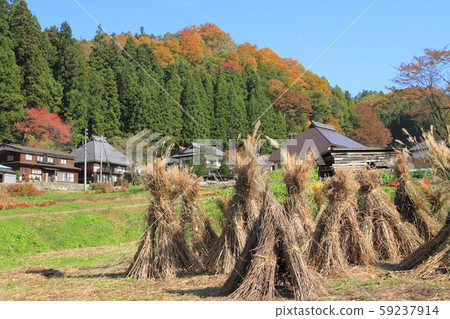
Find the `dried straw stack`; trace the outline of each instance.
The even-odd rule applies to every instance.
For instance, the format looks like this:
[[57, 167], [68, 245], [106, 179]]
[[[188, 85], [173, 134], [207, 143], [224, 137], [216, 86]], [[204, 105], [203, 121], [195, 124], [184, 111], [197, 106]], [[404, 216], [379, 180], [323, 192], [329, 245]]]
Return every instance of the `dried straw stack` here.
[[181, 270], [189, 271], [200, 269], [200, 265], [195, 254], [188, 245], [178, 213], [174, 208], [173, 201], [184, 194], [182, 193], [190, 186], [183, 184], [183, 180], [186, 184], [190, 180], [188, 171], [176, 167], [166, 170], [166, 158], [156, 158], [146, 169], [146, 183], [153, 197], [149, 207], [147, 218], [147, 228], [141, 241], [132, 263], [127, 271], [126, 276], [137, 279], [154, 278], [174, 278]]
[[259, 203], [262, 197], [262, 170], [257, 161], [257, 154], [258, 142], [260, 137], [257, 133], [258, 125], [257, 125], [254, 132], [244, 143], [244, 150], [236, 159], [235, 171], [236, 177], [236, 183], [235, 187], [236, 193], [231, 199], [226, 199], [222, 206], [224, 216], [222, 233], [219, 239], [209, 252], [205, 261], [205, 266], [209, 273], [216, 274], [223, 273], [227, 274], [231, 271], [236, 260], [244, 247], [247, 235], [251, 227], [259, 214]]
[[411, 223], [416, 227], [420, 236], [424, 240], [429, 240], [436, 234], [439, 229], [439, 224], [431, 216], [425, 203], [425, 199], [421, 197], [419, 193], [410, 179], [407, 161], [408, 155], [404, 153], [394, 160], [394, 172], [399, 181], [399, 185], [397, 188], [394, 202], [398, 209], [402, 218]]
[[242, 226], [245, 231], [249, 231], [257, 217], [258, 217], [263, 190], [261, 185], [264, 185], [262, 176], [263, 174], [262, 168], [259, 164], [257, 159], [258, 153], [258, 144], [261, 136], [256, 133], [259, 127], [259, 122], [258, 122], [252, 135], [249, 135], [245, 141], [244, 139], [244, 149], [236, 158], [235, 172], [236, 176], [236, 196], [233, 197], [230, 208], [234, 210], [233, 215], [241, 219]]
[[368, 241], [376, 252], [379, 260], [397, 260], [402, 256], [409, 253], [419, 245], [420, 239], [414, 227], [410, 224], [402, 221], [398, 212], [386, 193], [381, 188], [379, 182], [379, 175], [377, 171], [367, 169], [357, 173], [357, 179], [360, 185], [358, 202], [360, 226]]
[[[447, 212], [446, 222], [437, 235], [425, 243], [412, 253], [403, 259], [397, 267], [398, 270], [407, 270], [414, 269], [415, 275], [422, 277], [426, 277], [432, 274], [436, 271], [449, 272], [450, 266], [450, 211]], [[426, 160], [433, 169], [436, 175], [440, 177], [443, 181], [440, 186], [443, 191], [447, 193], [450, 191], [450, 149], [448, 144], [436, 143], [432, 130], [423, 134], [424, 140], [430, 153]], [[448, 142], [450, 139], [450, 135], [447, 139]]]
[[205, 259], [209, 251], [215, 244], [218, 240], [218, 237], [212, 228], [210, 220], [203, 209], [198, 205], [199, 191], [199, 187], [198, 178], [191, 175], [191, 178], [189, 182], [183, 184], [187, 187], [183, 193], [182, 211], [181, 218], [185, 232], [188, 225], [193, 233], [192, 244], [194, 251], [199, 255], [201, 259]]
[[297, 229], [285, 213], [280, 208], [273, 194], [266, 188], [264, 195], [262, 208], [259, 217], [247, 239], [245, 247], [234, 268], [220, 291], [220, 295], [227, 296], [234, 300], [272, 300], [279, 295], [276, 284], [283, 284], [284, 288], [288, 287], [293, 291], [295, 300], [315, 300], [316, 279], [314, 272], [309, 269], [303, 258], [300, 248], [302, 244], [298, 240]]
[[329, 205], [318, 218], [317, 226], [313, 234], [309, 252], [309, 262], [321, 272], [334, 272], [339, 271], [349, 264], [362, 265], [375, 264], [377, 260], [376, 253], [360, 229], [357, 214], [357, 202], [355, 192], [360, 188], [358, 184], [350, 171], [341, 169], [336, 171], [335, 175], [327, 180], [324, 191], [326, 196], [330, 201]]
[[296, 154], [291, 155], [287, 150], [283, 150], [282, 154], [285, 164], [283, 167], [284, 181], [286, 185], [288, 196], [284, 204], [284, 208], [288, 214], [297, 220], [296, 224], [300, 228], [299, 232], [303, 234], [309, 238], [314, 230], [315, 225], [311, 217], [310, 204], [307, 196], [307, 190], [308, 180], [313, 168], [314, 159], [309, 155], [306, 160], [300, 161], [298, 155]]

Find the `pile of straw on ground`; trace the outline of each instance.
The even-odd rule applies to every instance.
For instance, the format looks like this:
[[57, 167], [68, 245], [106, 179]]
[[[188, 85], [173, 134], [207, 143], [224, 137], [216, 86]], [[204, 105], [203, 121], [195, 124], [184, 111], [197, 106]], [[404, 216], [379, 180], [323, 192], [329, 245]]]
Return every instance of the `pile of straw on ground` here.
[[224, 209], [223, 228], [221, 235], [206, 257], [205, 266], [209, 273], [215, 274], [224, 273], [230, 273], [237, 258], [244, 247], [247, 234], [259, 214], [259, 208], [262, 194], [261, 185], [263, 184], [262, 179], [262, 169], [257, 161], [258, 142], [260, 137], [257, 133], [258, 124], [253, 134], [244, 141], [244, 151], [237, 156], [235, 168], [236, 182], [235, 188], [236, 192], [232, 198], [222, 205]]
[[316, 279], [314, 273], [308, 267], [302, 256], [300, 248], [302, 244], [298, 242], [297, 229], [287, 215], [281, 210], [272, 193], [267, 188], [264, 194], [262, 210], [247, 239], [244, 249], [232, 271], [221, 290], [220, 294], [229, 297], [234, 300], [273, 300], [278, 294], [279, 285], [292, 290], [295, 300], [315, 300]]
[[377, 254], [378, 259], [383, 260], [397, 260], [404, 255], [409, 253], [419, 245], [420, 239], [414, 227], [410, 224], [402, 221], [396, 207], [393, 205], [388, 196], [381, 188], [379, 182], [379, 175], [377, 171], [367, 169], [357, 173], [357, 179], [360, 185], [358, 202], [359, 214], [358, 216], [362, 232], [367, 238], [368, 243], [372, 245]]
[[329, 205], [318, 218], [316, 228], [312, 236], [312, 240], [309, 251], [309, 263], [315, 267], [319, 272], [333, 272], [340, 271], [349, 264], [358, 265], [362, 265], [375, 264], [377, 260], [376, 253], [361, 230], [359, 226], [357, 215], [357, 207], [356, 192], [359, 186], [351, 172], [341, 169], [336, 171], [335, 175], [327, 180], [324, 191], [326, 196], [330, 201]]
[[425, 200], [419, 193], [410, 179], [407, 161], [408, 155], [404, 153], [394, 160], [394, 172], [399, 181], [399, 185], [397, 188], [394, 202], [398, 209], [402, 218], [415, 226], [420, 236], [424, 240], [429, 240], [436, 234], [439, 229], [439, 224], [431, 216], [426, 205]]
[[[403, 259], [397, 267], [398, 270], [409, 270], [414, 269], [416, 276], [426, 277], [431, 275], [436, 271], [449, 272], [450, 266], [450, 212], [447, 210], [447, 217], [444, 225], [438, 233], [432, 238], [421, 246], [415, 251]], [[428, 148], [430, 155], [425, 158], [433, 169], [436, 175], [440, 177], [443, 181], [440, 186], [441, 190], [445, 193], [450, 192], [450, 146], [443, 143], [439, 143], [435, 140], [432, 129], [430, 132], [425, 132], [423, 135], [425, 143]], [[450, 136], [446, 140], [450, 141]]]
[[190, 185], [186, 184], [191, 181], [189, 171], [175, 167], [166, 170], [166, 158], [156, 158], [146, 169], [146, 184], [150, 191], [152, 196], [152, 200], [149, 206], [147, 218], [147, 228], [141, 241], [132, 263], [127, 271], [126, 276], [137, 279], [150, 278], [173, 278], [181, 271], [191, 271], [201, 269], [198, 258], [188, 245], [185, 237], [185, 233], [178, 214], [174, 207], [174, 201], [181, 196]]
[[296, 219], [296, 224], [300, 228], [299, 232], [306, 235], [309, 238], [313, 231], [315, 226], [311, 216], [310, 203], [307, 197], [307, 188], [309, 177], [313, 169], [314, 159], [309, 155], [306, 160], [301, 161], [296, 153], [292, 155], [286, 150], [282, 150], [282, 157], [284, 161], [283, 172], [288, 196], [283, 207], [289, 215]]

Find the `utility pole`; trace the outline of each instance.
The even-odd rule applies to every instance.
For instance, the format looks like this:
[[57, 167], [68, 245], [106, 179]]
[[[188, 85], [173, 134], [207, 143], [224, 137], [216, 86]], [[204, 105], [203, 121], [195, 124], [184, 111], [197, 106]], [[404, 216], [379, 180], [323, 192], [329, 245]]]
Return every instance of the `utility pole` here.
[[102, 175], [103, 165], [103, 136], [101, 137], [100, 154], [100, 178], [99, 182], [102, 183], [103, 183]]
[[288, 133], [288, 135], [290, 136], [291, 140], [293, 136], [297, 135], [297, 133]]
[[85, 135], [84, 152], [84, 191], [87, 191], [87, 139], [88, 129], [85, 129]]

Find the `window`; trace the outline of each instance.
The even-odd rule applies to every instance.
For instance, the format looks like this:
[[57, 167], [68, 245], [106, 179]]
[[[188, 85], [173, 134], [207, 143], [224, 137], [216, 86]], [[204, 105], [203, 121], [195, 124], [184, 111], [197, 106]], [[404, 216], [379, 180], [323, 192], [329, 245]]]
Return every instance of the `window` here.
[[65, 159], [61, 159], [60, 162], [62, 165], [66, 165], [67, 164], [67, 160]]
[[30, 154], [26, 154], [25, 156], [25, 160], [30, 161], [34, 160], [33, 159], [33, 156]]
[[23, 174], [27, 174], [30, 172], [28, 171], [30, 170], [26, 169], [21, 170], [23, 171]]
[[54, 163], [54, 158], [50, 157], [47, 158], [48, 163]]
[[44, 157], [42, 156], [37, 156], [37, 161], [39, 162], [43, 162], [44, 161]]
[[8, 156], [7, 154], [7, 161], [13, 161], [14, 159], [14, 155], [13, 154], [9, 154]]
[[42, 171], [39, 169], [32, 169], [31, 172], [30, 179], [33, 180], [37, 180], [42, 181]]
[[57, 172], [57, 181], [60, 182], [74, 182], [74, 175], [73, 173], [61, 172]]

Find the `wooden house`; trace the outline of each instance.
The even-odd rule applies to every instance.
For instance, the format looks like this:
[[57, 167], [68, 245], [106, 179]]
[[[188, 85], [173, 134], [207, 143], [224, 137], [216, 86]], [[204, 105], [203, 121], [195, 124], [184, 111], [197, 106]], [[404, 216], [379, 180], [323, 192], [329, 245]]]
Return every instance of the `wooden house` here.
[[5, 165], [14, 171], [18, 171], [19, 175], [19, 181], [29, 181], [31, 180], [45, 182], [59, 182], [78, 183], [78, 174], [80, 169], [75, 167], [74, 162], [74, 156], [62, 152], [51, 150], [30, 147], [18, 145], [4, 144], [0, 144], [0, 164]]
[[193, 143], [186, 147], [180, 147], [180, 151], [175, 154], [169, 158], [168, 163], [171, 164], [177, 163], [181, 167], [188, 165], [193, 165], [195, 161], [204, 160], [208, 168], [213, 169], [218, 169], [220, 166], [224, 155], [223, 151], [213, 146], [208, 146], [203, 149], [201, 145], [197, 143]]
[[[303, 160], [309, 151], [313, 151], [315, 154], [320, 177], [333, 175], [337, 168], [360, 169], [367, 166], [379, 169], [387, 169], [391, 167], [393, 163], [392, 161], [395, 156], [395, 151], [393, 148], [379, 147], [367, 147], [337, 132], [333, 126], [312, 121], [309, 129], [302, 133], [282, 147], [287, 149], [290, 154], [297, 154]], [[281, 154], [281, 148], [270, 155], [269, 160], [275, 163], [276, 169], [280, 168], [283, 161]]]
[[[409, 151], [411, 155], [412, 166], [415, 168], [419, 169], [428, 168], [430, 167], [426, 160], [427, 157], [431, 155], [426, 144], [424, 140], [413, 147], [409, 149]], [[441, 140], [438, 140], [437, 143], [440, 144], [445, 143]]]
[[[312, 121], [310, 127], [305, 131], [291, 140], [285, 145], [270, 155], [268, 160], [275, 163], [275, 169], [280, 169], [283, 160], [281, 154], [281, 149], [286, 148], [290, 154], [297, 154], [303, 160], [309, 151], [313, 151], [317, 157], [322, 153], [326, 151], [333, 146], [351, 148], [364, 148], [365, 146], [337, 132], [333, 126]], [[319, 164], [323, 164], [320, 159], [321, 158], [317, 158]]]
[[[130, 172], [131, 163], [129, 159], [107, 142], [106, 137], [93, 136], [92, 140], [86, 144], [87, 150], [87, 182], [105, 183], [109, 182], [112, 183], [116, 182]], [[85, 150], [85, 146], [82, 146], [70, 154], [75, 158], [75, 166], [82, 170], [80, 174], [80, 183], [84, 182], [84, 172]]]

